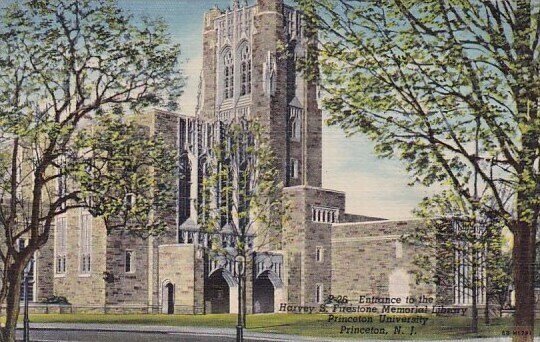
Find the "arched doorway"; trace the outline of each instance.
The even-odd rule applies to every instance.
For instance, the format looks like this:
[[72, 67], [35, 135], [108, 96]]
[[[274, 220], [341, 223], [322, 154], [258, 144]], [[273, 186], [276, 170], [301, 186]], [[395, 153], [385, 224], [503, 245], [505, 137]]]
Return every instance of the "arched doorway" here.
[[229, 285], [224, 277], [223, 270], [218, 270], [213, 273], [210, 276], [207, 280], [207, 284], [205, 294], [205, 304], [206, 302], [207, 313], [230, 313], [230, 292]]
[[163, 290], [166, 309], [166, 313], [169, 314], [174, 314], [174, 285], [171, 283], [167, 283], [164, 287], [164, 292]]
[[269, 313], [274, 312], [274, 293], [275, 289], [270, 277], [271, 276], [270, 271], [265, 271], [258, 276], [255, 280], [253, 284], [253, 313]]

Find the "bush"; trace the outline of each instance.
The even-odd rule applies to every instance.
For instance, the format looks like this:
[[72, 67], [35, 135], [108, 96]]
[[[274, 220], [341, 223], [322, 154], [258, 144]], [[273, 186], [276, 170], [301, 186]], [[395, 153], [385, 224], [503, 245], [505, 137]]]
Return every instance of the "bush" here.
[[70, 304], [66, 297], [60, 296], [51, 296], [47, 298], [43, 300], [42, 299], [42, 303], [51, 304]]

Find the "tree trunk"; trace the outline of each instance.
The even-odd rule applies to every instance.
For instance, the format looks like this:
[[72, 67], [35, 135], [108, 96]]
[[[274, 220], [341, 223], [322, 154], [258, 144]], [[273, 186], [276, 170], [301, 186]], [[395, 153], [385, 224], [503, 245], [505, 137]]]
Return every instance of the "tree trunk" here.
[[20, 292], [23, 266], [20, 266], [19, 263], [15, 263], [10, 270], [8, 277], [6, 304], [6, 322], [4, 327], [2, 328], [0, 336], [2, 342], [15, 342], [16, 327], [20, 309]]
[[246, 294], [247, 292], [247, 275], [245, 271], [242, 277], [244, 279], [242, 280], [244, 285], [242, 289], [242, 311], [243, 315], [242, 316], [243, 321], [243, 325], [246, 329], [247, 327], [247, 321], [246, 317], [247, 315], [247, 298]]
[[[487, 260], [484, 264], [485, 280], [484, 289], [485, 287], [485, 307], [484, 314], [485, 324], [488, 325], [490, 324], [490, 311], [489, 313], [490, 308], [489, 304], [491, 296], [490, 293], [489, 274], [489, 270], [488, 266], [489, 262]], [[489, 249], [489, 244], [488, 247]]]
[[534, 297], [534, 275], [535, 253], [535, 241], [536, 229], [535, 224], [531, 224], [524, 222], [519, 222], [514, 229], [514, 236], [513, 257], [514, 267], [513, 271], [515, 291], [515, 306], [514, 329], [512, 332], [513, 341], [533, 341], [534, 325], [534, 308], [535, 304]]
[[478, 295], [477, 278], [477, 267], [478, 265], [476, 261], [476, 255], [477, 251], [473, 247], [473, 256], [472, 279], [472, 310], [471, 333], [478, 333], [478, 312], [477, 299]]

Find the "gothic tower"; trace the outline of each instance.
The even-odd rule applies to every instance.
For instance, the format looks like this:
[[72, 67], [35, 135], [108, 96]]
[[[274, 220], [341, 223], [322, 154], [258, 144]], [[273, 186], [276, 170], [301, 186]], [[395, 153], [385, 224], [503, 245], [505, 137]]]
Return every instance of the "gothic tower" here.
[[197, 116], [205, 120], [226, 120], [239, 116], [250, 116], [259, 119], [264, 124], [269, 135], [272, 147], [277, 157], [284, 184], [288, 186], [302, 185], [321, 186], [321, 161], [322, 157], [321, 140], [322, 120], [316, 97], [317, 88], [314, 83], [307, 82], [296, 68], [296, 60], [306, 55], [309, 40], [305, 36], [300, 12], [283, 4], [283, 0], [258, 0], [255, 5], [247, 6], [245, 2], [233, 1], [232, 7], [224, 11], [214, 8], [206, 13], [203, 36], [203, 64], [201, 104]]

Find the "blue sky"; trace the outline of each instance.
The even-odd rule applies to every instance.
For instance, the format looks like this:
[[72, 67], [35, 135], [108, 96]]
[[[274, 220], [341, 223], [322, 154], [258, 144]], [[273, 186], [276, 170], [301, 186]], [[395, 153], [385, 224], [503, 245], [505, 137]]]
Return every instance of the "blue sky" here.
[[[381, 160], [374, 156], [371, 142], [361, 136], [346, 137], [338, 128], [323, 125], [323, 187], [344, 191], [347, 195], [347, 212], [395, 219], [412, 217], [411, 211], [422, 197], [427, 196], [427, 189], [407, 186], [408, 179], [403, 165], [398, 161]], [[223, 9], [231, 4], [233, 0], [119, 0], [120, 5], [137, 16], [162, 17], [169, 25], [171, 34], [174, 40], [181, 44], [182, 52], [181, 58], [185, 73], [188, 77], [187, 85], [181, 104], [181, 112], [193, 115], [199, 74], [202, 67], [201, 59], [202, 47], [201, 37], [204, 12], [216, 5]]]

